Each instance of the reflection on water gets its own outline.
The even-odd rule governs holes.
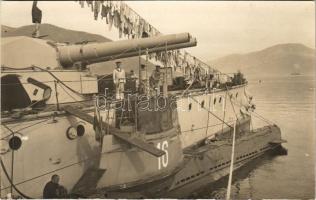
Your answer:
[[[255,160],[235,174],[234,182],[232,186],[232,197],[236,199],[241,199],[250,198],[254,199],[271,198],[315,198],[315,179],[314,172],[315,140],[314,136],[315,132],[315,123],[314,119],[315,109],[315,78],[303,76],[280,77],[262,79],[261,83],[256,80],[249,80],[249,85],[248,89],[253,96],[257,107],[256,111],[278,125],[281,129],[283,137],[289,143],[282,145],[288,149],[288,155],[273,157],[268,156]],[[216,186],[210,185],[198,194],[205,198],[224,198],[226,193],[227,178],[216,184]],[[266,124],[261,120],[254,118],[253,123],[254,127],[258,127]]]

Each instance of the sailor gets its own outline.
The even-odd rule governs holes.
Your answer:
[[[135,70],[130,70],[130,72],[128,76],[128,80],[132,81],[127,83],[132,85],[130,85],[130,86],[133,91],[137,91],[138,90],[137,88],[139,87],[139,83],[138,78],[135,72],[133,71]]]
[[[49,199],[54,198],[54,199],[59,197],[58,191],[60,186],[59,183],[59,176],[56,174],[55,174],[51,177],[51,181],[48,182],[45,186],[43,192],[43,198],[45,199]]]
[[[33,33],[32,34],[33,37],[38,38],[40,35],[39,31],[42,17],[42,12],[37,6],[37,1],[33,1],[32,10],[32,22],[35,23],[35,29]]]
[[[201,74],[200,67],[195,67],[194,72],[194,80],[196,81],[200,81],[200,76]]]
[[[126,82],[125,72],[124,69],[121,69],[121,61],[117,61],[116,63],[116,67],[113,72],[113,81],[115,85],[116,91],[116,99],[120,99],[120,100],[124,99],[124,86]]]
[[[140,74],[139,85],[139,93],[142,94],[147,94],[147,73],[146,66],[143,64],[141,64]]]
[[[131,69],[130,74],[130,78],[132,79],[136,79],[137,77],[133,69],[132,71]]]
[[[214,81],[213,77],[214,79],[214,74],[212,73],[211,72],[208,76],[208,88],[211,90],[213,87]]]
[[[155,91],[156,89],[156,95],[159,95],[160,93],[160,83],[161,75],[160,66],[158,65],[156,65],[156,69],[155,70],[154,69],[150,78],[151,86],[152,90]]]

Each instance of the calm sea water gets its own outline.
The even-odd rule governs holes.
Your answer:
[[[254,97],[257,108],[256,112],[262,115],[278,125],[281,129],[283,138],[289,142],[283,145],[288,151],[288,155],[284,156],[265,156],[254,161],[248,166],[235,173],[232,188],[232,198],[237,199],[244,199],[249,198],[253,199],[274,198],[284,198],[288,199],[299,198],[304,198],[315,199],[315,114],[315,77],[299,76],[283,77],[263,78],[261,84],[257,80],[249,80],[249,84],[248,89]],[[214,186],[210,186],[203,189],[200,194],[204,198],[225,198],[226,191],[227,179],[225,179]],[[254,118],[254,127],[258,127],[266,124],[261,120]]]

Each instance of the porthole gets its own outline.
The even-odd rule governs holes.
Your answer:
[[[192,103],[190,103],[189,106],[189,110],[193,109],[192,108]]]
[[[14,136],[10,138],[9,143],[9,147],[13,150],[17,150],[21,147],[22,143],[22,139],[21,141],[20,137],[16,136]]]
[[[230,99],[232,99],[233,95],[234,94],[230,94]]]
[[[236,92],[236,99],[238,96],[238,92]]]
[[[213,102],[215,106],[216,102],[216,98],[214,98],[214,102]]]
[[[219,103],[221,103],[222,99],[222,97],[219,98]]]
[[[76,138],[77,136],[77,130],[73,127],[72,126],[68,128],[66,132],[66,135],[68,139],[72,140]]]
[[[204,108],[205,101],[203,100],[201,103],[201,108]]]
[[[79,136],[83,136],[85,132],[85,127],[83,125],[79,124],[77,127],[77,135]]]

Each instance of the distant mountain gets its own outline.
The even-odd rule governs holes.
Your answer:
[[[107,38],[100,35],[85,32],[66,29],[54,25],[48,24],[41,24],[40,29],[40,35],[48,35],[42,38],[48,40],[52,40],[58,42],[66,42],[71,44],[85,41],[98,42],[110,42],[111,40]],[[34,25],[29,25],[16,28],[11,27],[3,25],[1,25],[1,36],[3,37],[22,36],[26,36],[31,37],[35,27]],[[112,73],[115,67],[115,60],[113,61],[104,62],[91,65],[91,71],[94,73],[104,75],[102,74],[107,74]],[[139,59],[136,55],[136,57],[132,57],[123,59],[120,59],[124,68],[126,72],[133,70],[137,73],[139,64]],[[154,66],[152,63],[148,63],[148,71],[154,70]],[[145,59],[141,59],[141,63],[145,63]]]
[[[13,32],[15,28],[3,25],[1,25],[1,35],[3,36],[9,32]]]
[[[52,40],[58,42],[64,42],[73,43],[85,41],[107,42],[111,40],[100,35],[88,33],[85,32],[66,29],[54,25],[48,24],[41,24],[40,27],[40,34],[43,35],[48,35],[42,39]],[[1,28],[2,37],[19,36],[27,36],[32,37],[32,34],[35,28],[35,25],[31,25],[23,26],[18,28],[14,28],[2,25]]]
[[[240,70],[248,76],[286,76],[295,73],[299,73],[305,75],[314,74],[315,70],[315,49],[310,48],[301,44],[293,43],[286,44],[279,44],[262,50],[249,53],[245,54],[234,54],[223,57],[218,59],[212,60],[207,63],[213,66],[219,70],[226,73],[237,72],[235,71]]]

